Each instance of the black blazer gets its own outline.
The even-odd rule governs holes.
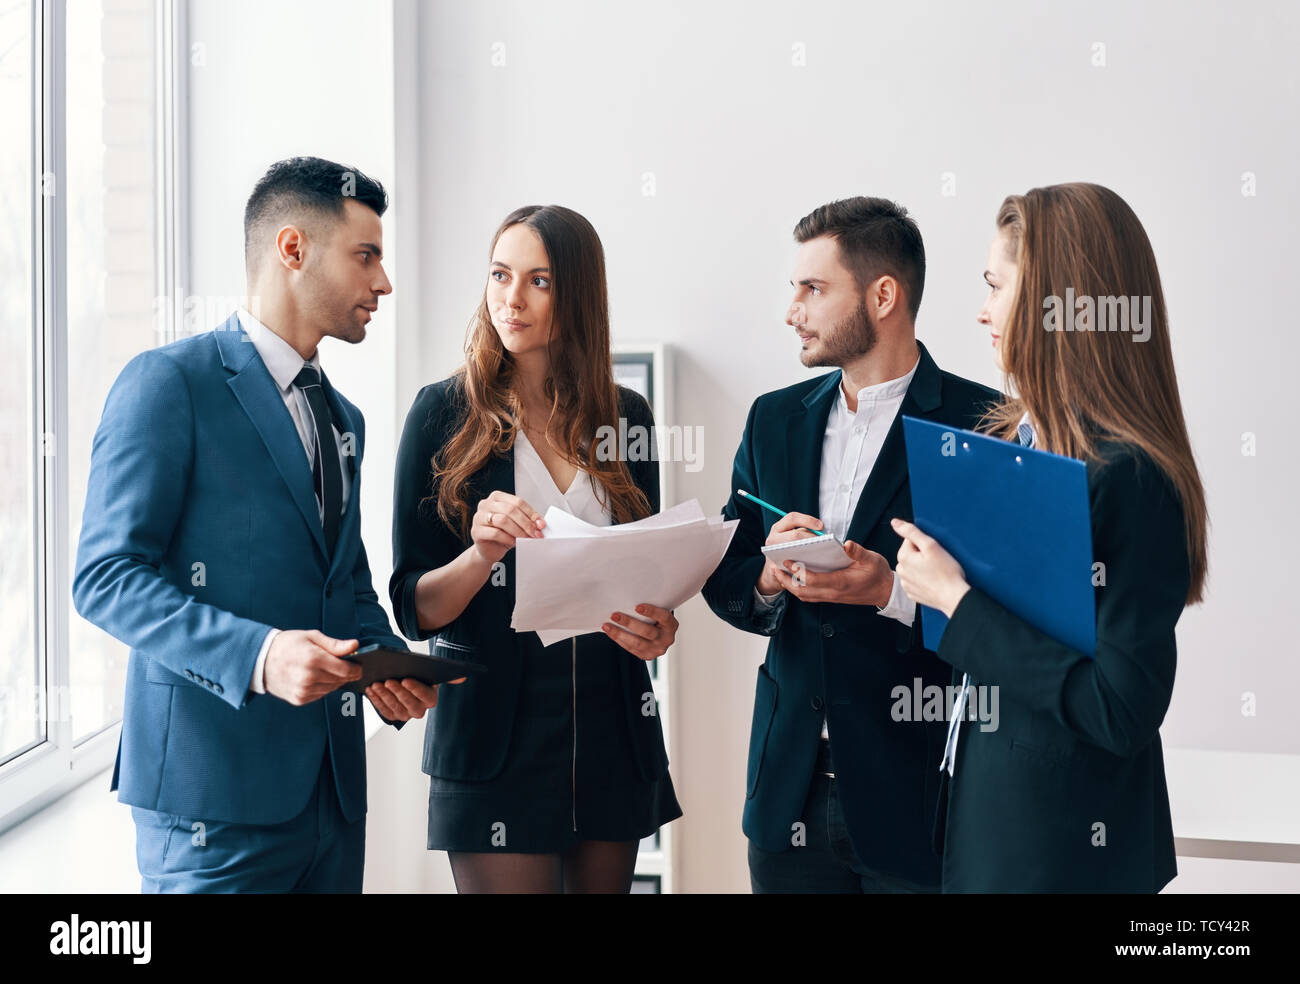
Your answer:
[[[1175,626],[1184,607],[1190,579],[1182,509],[1174,488],[1141,450],[1109,442],[1101,446],[1104,463],[1088,467],[1094,561],[1104,564],[1105,584],[1096,586],[1097,648],[1095,660],[1054,641],[974,588],[956,606],[937,653],[955,668],[954,682],[966,671],[974,684],[998,687],[998,728],[986,732],[970,719],[962,722],[953,778],[943,773],[947,817],[942,889],[949,892],[1157,892],[1177,874],[1159,728],[1171,699],[1176,663]]]
[[[440,687],[438,706],[428,713],[422,768],[426,774],[451,780],[488,780],[503,770],[517,708],[523,659],[542,648],[534,632],[516,633],[510,626],[515,596],[515,552],[511,549],[504,557],[504,583],[495,575],[486,582],[459,617],[438,631],[431,650],[434,654],[483,662],[490,671],[460,684]],[[404,636],[417,642],[436,634],[419,628],[414,601],[416,583],[425,572],[449,563],[469,545],[437,517],[430,459],[458,429],[465,417],[463,393],[455,376],[421,389],[408,415],[398,450],[394,491],[393,553],[395,569],[388,586],[396,620]],[[647,665],[603,634],[588,634],[558,645],[575,645],[580,652],[597,652],[619,664],[630,735],[640,776],[649,781],[667,774],[668,763],[658,716],[643,714],[644,694],[653,693]],[[492,460],[472,478],[469,491],[471,502],[497,489],[514,494],[514,451]],[[632,477],[657,513],[660,505],[658,457],[652,441],[650,460],[627,462]],[[630,427],[645,426],[653,436],[653,419],[647,402],[632,390],[619,387],[620,412]]]
[[[715,613],[742,630],[771,636],[765,662],[759,667],[749,749],[743,828],[750,840],[768,852],[788,849],[812,779],[823,716],[827,717],[838,790],[853,846],[863,862],[873,870],[938,888],[941,865],[932,843],[946,723],[894,720],[895,687],[947,686],[952,671],[921,646],[919,613],[911,628],[866,606],[802,602],[786,593],[772,618],[753,613],[754,588],[764,563],[760,550],[776,517],[734,493],[742,488],[785,509],[819,515],[819,475],[826,424],[842,374],[837,371],[759,397],[752,406],[734,466],[731,495],[723,514],[741,521],[724,559],[704,587],[703,594]],[[894,563],[901,541],[888,522],[895,517],[912,518],[901,417],[905,414],[964,428],[973,427],[986,406],[1000,398],[996,391],[940,370],[920,343],[920,362],[851,519],[847,537]]]

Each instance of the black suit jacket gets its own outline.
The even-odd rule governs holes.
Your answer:
[[[734,466],[731,495],[723,514],[741,521],[724,559],[704,587],[704,596],[715,613],[740,629],[771,636],[765,662],[759,668],[749,750],[743,830],[754,843],[769,852],[790,848],[812,778],[823,716],[827,717],[838,790],[853,845],[861,860],[874,871],[937,887],[941,868],[932,840],[939,790],[938,771],[946,730],[945,722],[895,721],[896,687],[947,686],[951,670],[921,646],[919,614],[911,628],[867,606],[805,602],[784,594],[773,614],[754,614],[754,588],[764,563],[760,549],[777,517],[734,492],[741,488],[788,510],[818,515],[820,465],[826,425],[842,374],[837,371],[757,398],[752,406]],[[912,518],[901,417],[905,414],[965,428],[972,427],[998,392],[940,370],[921,343],[919,365],[856,507],[846,536],[894,563],[901,541],[888,524],[893,517]]]
[[[430,461],[461,425],[465,417],[463,393],[455,376],[421,389],[408,415],[398,451],[394,490],[393,574],[388,585],[397,623],[406,638],[422,641],[436,634],[432,649],[435,654],[485,663],[490,672],[440,688],[438,706],[428,713],[422,768],[426,774],[452,780],[488,780],[504,768],[517,707],[523,660],[542,647],[534,632],[517,633],[510,626],[515,597],[515,551],[506,552],[503,578],[491,576],[459,617],[435,633],[419,628],[414,601],[416,583],[426,571],[448,564],[469,545],[437,516]],[[654,693],[646,664],[602,634],[587,634],[557,645],[576,645],[577,651],[597,653],[619,664],[631,742],[641,776],[651,781],[667,774],[668,763],[658,716],[643,713],[647,694]],[[471,479],[469,494],[471,503],[497,489],[514,494],[514,452],[493,459]],[[646,495],[654,512],[659,510],[660,498],[657,450],[652,442],[649,460],[627,462],[634,481]],[[653,436],[653,419],[646,401],[633,391],[619,387],[620,415],[627,418],[629,429],[642,425]]]
[[[1104,564],[1105,584],[1096,586],[1097,646],[1095,660],[1052,640],[975,588],[956,606],[937,653],[955,668],[954,680],[968,672],[972,684],[998,687],[998,727],[983,732],[978,722],[962,721],[953,778],[943,774],[947,819],[943,891],[1056,891],[1157,892],[1177,874],[1159,728],[1172,695],[1176,659],[1175,626],[1185,604],[1190,578],[1181,505],[1172,486],[1142,451],[1110,442],[1102,445],[1103,463],[1088,465],[1094,561]]]

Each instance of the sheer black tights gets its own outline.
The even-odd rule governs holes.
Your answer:
[[[568,852],[552,854],[449,852],[450,865],[458,894],[509,893],[628,893],[631,886],[639,842],[581,841]]]

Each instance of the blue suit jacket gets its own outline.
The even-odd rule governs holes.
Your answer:
[[[896,689],[948,685],[951,670],[923,646],[919,613],[912,627],[881,615],[871,606],[805,602],[784,594],[772,613],[754,613],[754,588],[765,561],[760,550],[776,518],[733,491],[742,488],[788,510],[819,516],[819,476],[826,425],[841,377],[839,370],[759,397],[753,405],[734,465],[731,496],[722,513],[741,522],[724,558],[702,591],[714,612],[737,628],[771,637],[765,662],[759,666],[749,748],[743,830],[752,842],[773,853],[790,848],[812,778],[823,717],[827,717],[838,790],[852,843],[862,862],[874,871],[938,888],[941,862],[933,847],[946,721],[895,720]],[[964,428],[973,427],[988,404],[999,399],[996,391],[940,370],[919,342],[919,365],[853,512],[846,538],[884,556],[893,567],[901,541],[890,525],[892,517],[912,518],[901,416],[909,415]]]
[[[324,380],[324,390],[340,433],[353,436],[349,498],[333,557],[327,555],[308,458],[275,383],[233,314],[219,329],[139,354],[124,368],[109,394],[95,439],[72,596],[81,615],[131,647],[121,738],[112,786],[122,802],[174,815],[249,824],[272,824],[292,819],[306,806],[327,750],[343,813],[352,822],[366,812],[362,697],[338,691],[302,707],[248,690],[257,655],[269,629],[319,629],[330,636],[404,647],[377,601],[360,535],[360,467],[364,446],[363,415]]]

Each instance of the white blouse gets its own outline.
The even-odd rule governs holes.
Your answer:
[[[602,507],[596,497],[594,483],[599,482],[579,467],[569,489],[561,492],[542,459],[521,428],[516,431],[514,450],[515,494],[524,499],[535,511],[544,516],[549,506],[554,506],[594,526],[609,526],[613,524],[612,516],[608,509]],[[548,646],[570,637],[561,630],[545,630],[537,634],[543,645]]]
[[[544,516],[549,506],[554,506],[592,525],[601,526],[612,526],[612,516],[608,509],[601,506],[596,496],[593,477],[579,467],[568,490],[561,492],[542,459],[521,428],[516,431],[514,450],[514,466],[515,494],[522,498],[538,513]]]

